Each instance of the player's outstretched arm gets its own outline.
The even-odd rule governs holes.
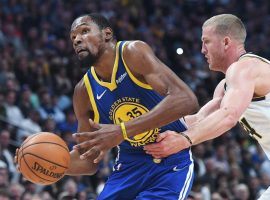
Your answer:
[[[151,154],[153,157],[158,158],[162,158],[167,157],[180,151],[186,147],[190,146],[190,144],[188,140],[178,133],[174,131],[166,131],[166,132],[159,134],[155,143],[144,146],[144,150],[145,150],[147,154]],[[222,99],[222,97],[224,94],[224,86],[225,80],[222,80],[216,88],[216,89],[214,93],[213,99],[210,101],[200,109],[198,113],[191,115],[185,116],[185,120],[188,127],[190,127],[196,123],[197,123],[202,120],[213,112],[220,108],[220,104]]]
[[[224,95],[224,89],[225,79],[223,79],[217,86],[214,92],[213,99],[211,100],[202,107],[200,109],[196,114],[192,115],[185,116],[185,121],[188,127],[191,126],[192,126],[193,123],[197,123],[209,115],[213,112],[220,108],[220,106],[222,99]]]
[[[217,137],[224,133],[230,129],[235,126],[238,121],[243,113],[249,105],[252,99],[254,93],[255,87],[255,83],[257,74],[254,70],[254,65],[249,59],[244,59],[231,65],[228,69],[226,73],[226,91],[222,99],[221,103],[220,108],[189,128],[185,133],[189,136],[194,145]]]
[[[229,68],[226,74],[226,92],[223,94],[224,88],[224,80],[216,88],[214,96],[214,101],[221,96],[222,98],[220,105],[216,110],[213,100],[206,104],[199,112],[203,117],[196,116],[188,128],[189,129],[183,133],[190,138],[193,145],[199,144],[200,143],[217,137],[229,130],[236,124],[242,114],[251,102],[254,93],[256,74],[257,73],[251,72],[253,65],[247,60],[242,60],[235,63]],[[165,157],[190,146],[191,145],[187,138],[180,134],[168,130],[165,134],[158,136],[158,143],[149,145],[145,147],[146,152],[157,158]],[[214,112],[208,112],[212,110]]]
[[[218,109],[219,109],[222,98],[223,97],[215,97],[200,109],[199,112],[193,115],[189,115],[184,118],[187,125],[187,127],[189,127],[193,125],[191,124],[197,123],[202,120],[207,116]]]

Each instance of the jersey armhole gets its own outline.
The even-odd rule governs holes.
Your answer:
[[[89,80],[88,75],[87,77],[87,73],[86,73],[83,78],[85,86],[86,86],[87,91],[90,101],[91,104],[94,112],[94,122],[99,123],[100,117],[97,107],[93,93]]]
[[[146,89],[153,90],[153,88],[149,85],[138,80],[132,73],[129,69],[126,63],[125,62],[123,55],[123,52],[126,45],[126,41],[123,45],[123,46],[121,50],[121,58],[123,62],[125,68],[129,76],[134,83],[139,86]]]

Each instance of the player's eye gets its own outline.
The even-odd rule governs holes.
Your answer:
[[[70,34],[70,38],[72,41],[75,40],[76,36],[75,34]]]
[[[89,29],[83,29],[82,32],[82,34],[87,34],[89,31]]]

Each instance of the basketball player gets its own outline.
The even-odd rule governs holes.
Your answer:
[[[67,175],[73,175],[92,174],[96,172],[97,164],[108,150],[119,145],[119,152],[113,172],[98,199],[118,200],[139,199],[185,199],[190,190],[193,179],[193,161],[189,147],[165,159],[155,159],[151,156],[146,154],[142,147],[147,144],[155,142],[158,134],[166,130],[173,130],[179,132],[186,130],[185,124],[180,118],[185,115],[195,113],[198,106],[196,97],[186,84],[179,79],[175,74],[156,57],[151,49],[146,43],[139,41],[115,41],[112,29],[107,19],[97,13],[79,17],[72,23],[70,35],[75,51],[81,61],[88,64],[90,68],[75,88],[73,100],[74,108],[78,121],[78,133],[74,135],[81,143],[77,145],[71,153],[71,164]],[[81,155],[77,152],[81,149],[85,153]]]
[[[235,16],[230,14],[223,14],[212,17],[203,24],[202,31],[202,52],[205,56],[209,65],[210,70],[223,72],[226,78],[220,82],[217,86],[214,93],[213,99],[204,106],[201,109],[197,114],[185,117],[188,126],[188,130],[182,133],[189,137],[184,137],[177,133],[172,131],[168,131],[158,136],[159,143],[151,144],[144,148],[147,152],[157,158],[162,158],[207,140],[217,137],[230,129],[236,125],[238,120],[243,126],[250,136],[257,140],[264,150],[268,158],[270,158],[270,83],[269,79],[270,75],[270,61],[252,53],[247,53],[244,47],[246,35],[246,30],[241,20]],[[270,188],[259,198],[262,200],[270,199]]]

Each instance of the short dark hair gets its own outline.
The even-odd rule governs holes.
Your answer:
[[[91,18],[92,21],[97,24],[100,29],[101,30],[108,27],[112,29],[112,27],[108,19],[104,16],[98,13],[91,13],[89,14],[85,14],[78,17],[78,18],[81,17],[87,17]]]

